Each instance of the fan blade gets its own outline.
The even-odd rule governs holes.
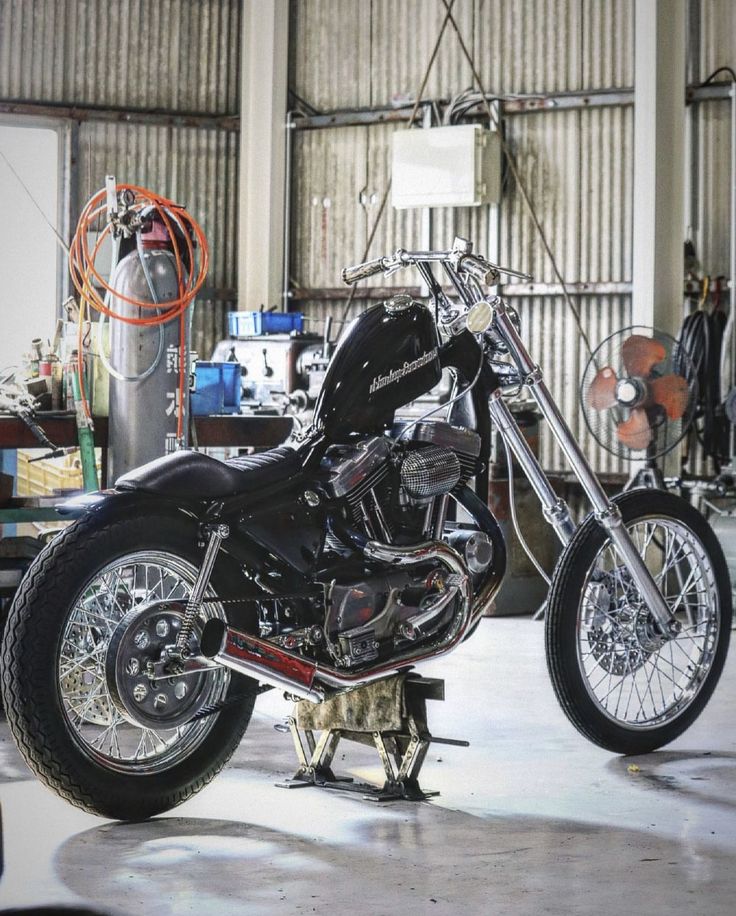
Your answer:
[[[616,428],[619,441],[632,450],[643,450],[649,445],[652,439],[652,433],[646,411],[641,408],[634,408],[631,412],[629,419],[618,424]]]
[[[666,356],[666,350],[663,344],[652,338],[641,335],[633,334],[622,344],[622,353],[624,365],[628,375],[645,378],[649,375],[654,365],[664,360]]]
[[[650,382],[651,401],[664,407],[669,419],[678,420],[682,418],[687,408],[689,400],[689,389],[687,380],[681,375],[669,374]]]
[[[587,404],[592,408],[599,411],[610,408],[616,405],[617,401],[615,393],[617,378],[615,371],[611,367],[607,366],[598,371],[590,385],[586,397]]]

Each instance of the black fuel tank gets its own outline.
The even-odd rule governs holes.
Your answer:
[[[355,433],[379,433],[392,423],[395,411],[435,386],[441,378],[437,333],[431,313],[421,303],[414,303],[398,311],[389,311],[383,303],[368,309],[354,320],[344,333],[331,359],[315,409],[314,420],[329,438],[336,439]]]

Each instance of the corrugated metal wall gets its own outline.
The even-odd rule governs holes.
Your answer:
[[[112,3],[101,0],[2,0],[0,7],[0,97],[8,99],[39,100],[121,108],[165,109],[169,110],[221,114],[237,112],[239,92],[240,1],[234,0],[116,0]]]
[[[4,100],[91,106],[102,109],[160,112],[170,115],[239,115],[240,0],[118,0],[114,4],[96,0],[0,0],[0,98]],[[70,202],[77,213],[90,193],[103,186],[105,174],[115,174],[118,179],[145,186],[185,204],[202,225],[210,246],[212,265],[205,285],[211,290],[236,288],[238,132],[212,127],[183,127],[133,123],[111,123],[93,118],[79,124],[78,200]],[[225,314],[234,304],[221,299],[199,300],[195,312],[194,348],[207,357],[225,330]]]
[[[506,133],[566,281],[631,283],[632,262],[633,107],[623,106],[542,112],[508,117]],[[633,84],[634,0],[456,0],[453,12],[488,91],[501,94],[631,88]],[[319,110],[388,106],[414,98],[446,11],[440,0],[369,0],[355,5],[339,0],[291,0],[291,84],[296,93]],[[390,137],[405,125],[378,124],[373,126],[297,132],[295,140],[292,278],[300,288],[338,287],[340,267],[361,257],[389,175]],[[622,471],[626,466],[594,443],[578,410],[577,389],[587,359],[573,318],[561,297],[514,297],[531,350],[546,371],[554,393],[600,471]],[[704,270],[713,275],[728,273],[729,214],[729,101],[708,101],[697,105],[697,204],[693,218],[693,235]],[[554,274],[516,187],[507,179],[500,213],[499,259],[504,264],[533,274],[538,282],[555,282]],[[736,62],[736,4],[731,0],[694,0],[701,20],[700,79],[722,65]],[[455,34],[448,28],[428,82],[425,98],[448,98],[473,85],[472,75]],[[631,297],[618,294],[575,297],[593,344],[630,323]],[[490,246],[488,208],[433,210],[433,245],[444,248],[457,233],[471,237],[482,252]],[[369,254],[422,245],[420,212],[394,211],[388,207]],[[314,301],[303,306],[318,328],[324,315],[342,316],[343,303]],[[550,436],[542,436],[542,456],[547,467],[563,467],[563,458]],[[414,282],[399,274],[387,281],[380,277],[368,282],[380,287]],[[357,301],[353,313],[366,305]]]
[[[457,0],[452,12],[489,90],[504,93],[569,90],[631,86],[633,81],[633,0],[518,0],[512,3],[501,0]],[[413,96],[423,74],[446,12],[440,0],[367,0],[361,4],[339,0],[292,0],[291,38],[293,87],[317,109],[378,106]],[[432,98],[449,97],[472,84],[472,73],[456,37],[449,27],[427,84],[426,96]]]
[[[566,281],[631,281],[631,223],[633,110],[621,107],[575,111],[548,111],[508,118],[506,133]],[[453,12],[488,90],[499,94],[628,87],[633,83],[633,0],[524,0],[512,4],[494,0],[457,0]],[[414,97],[442,23],[445,7],[437,0],[372,0],[356,6],[348,19],[342,0],[298,0],[292,3],[292,86],[298,94],[320,110],[361,106],[380,106]],[[338,287],[340,267],[360,258],[389,176],[390,138],[395,126],[386,125],[297,132],[294,155],[294,243],[291,276],[300,287]],[[601,470],[620,470],[621,464],[592,443],[577,406],[577,388],[586,360],[573,318],[560,297],[514,298],[532,351],[546,370],[554,393]],[[505,264],[533,274],[538,282],[554,282],[554,276],[517,189],[508,181],[501,206],[499,259]],[[472,85],[472,74],[454,32],[448,29],[427,86],[426,97],[447,98]],[[489,250],[489,208],[433,211],[433,245],[445,247],[456,233],[471,236],[478,250]],[[581,297],[578,303],[593,342],[629,322],[630,304],[627,296]],[[421,245],[421,213],[387,209],[370,254]],[[542,436],[542,456],[547,467],[563,467],[563,460],[551,436]],[[305,306],[312,317],[342,314],[342,304],[313,302]],[[399,274],[390,280],[376,279],[374,285],[413,283]]]

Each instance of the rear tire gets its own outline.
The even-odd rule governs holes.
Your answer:
[[[546,621],[546,644],[548,668],[557,697],[569,720],[585,737],[606,749],[623,754],[644,754],[674,740],[696,720],[711,696],[723,669],[729,642],[732,613],[729,576],[722,550],[706,519],[683,499],[663,491],[636,489],[615,498],[624,521],[652,573],[661,577],[666,598],[683,628],[680,635],[658,647],[652,636],[652,621],[628,575],[612,551],[608,535],[591,515],[580,526],[558,562],[550,593]]]
[[[145,819],[182,803],[208,783],[234,753],[248,724],[255,700],[254,681],[220,668],[204,674],[203,705],[225,702],[241,695],[247,697],[211,715],[159,732],[139,726],[124,717],[111,698],[105,678],[107,648],[118,621],[132,608],[161,598],[176,583],[171,600],[185,599],[202,559],[195,526],[184,517],[132,516],[102,520],[91,514],[75,522],[44,548],[21,583],[8,616],[2,650],[2,694],[11,731],[29,767],[56,793],[86,811],[108,818],[127,820]],[[242,594],[242,576],[221,554],[213,574],[207,598]],[[223,604],[208,604],[204,616],[226,616]]]

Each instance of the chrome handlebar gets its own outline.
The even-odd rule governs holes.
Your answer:
[[[457,258],[457,270],[464,272],[477,281],[482,284],[489,285],[495,285],[499,280],[499,268],[480,256],[470,254],[462,255]]]
[[[341,273],[342,279],[346,284],[351,285],[361,280],[369,277],[385,270],[384,262],[388,259],[380,257],[357,265],[344,268]]]
[[[485,258],[470,251],[470,244],[461,239],[456,239],[453,249],[442,251],[407,251],[400,248],[392,255],[377,258],[343,269],[341,275],[344,282],[350,285],[381,272],[388,276],[400,269],[420,263],[444,263],[459,273],[465,274],[478,282],[487,285],[494,285],[498,283],[500,273],[527,281],[533,279],[529,276],[494,264]]]

